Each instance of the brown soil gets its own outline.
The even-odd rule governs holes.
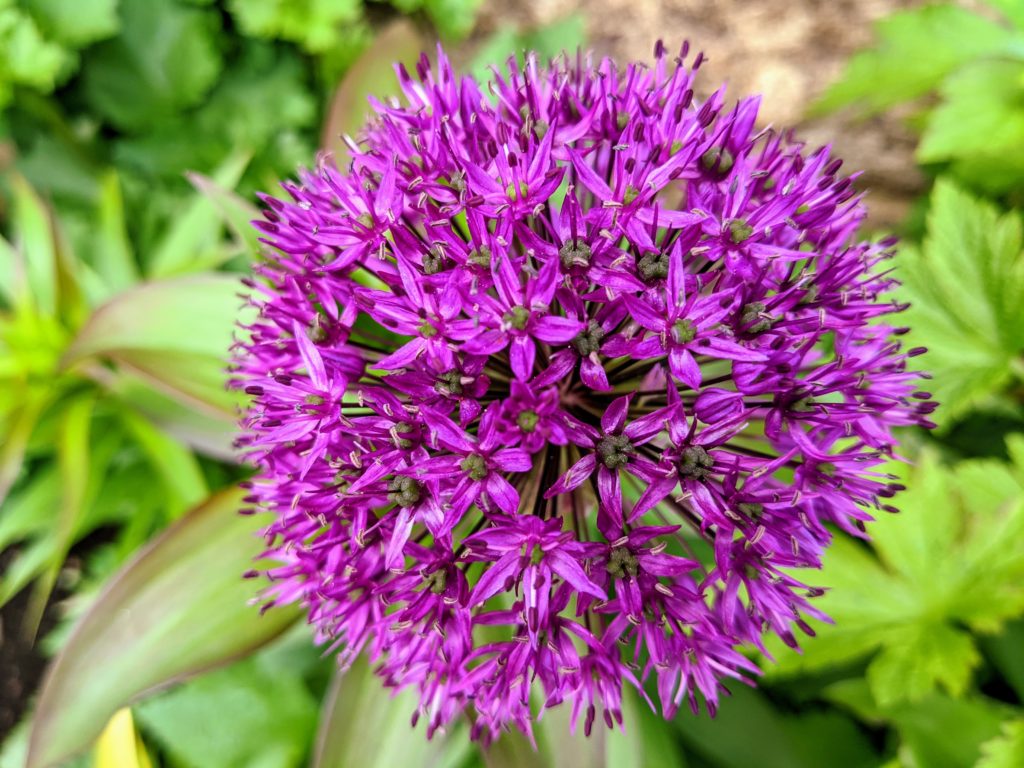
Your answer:
[[[599,54],[610,54],[621,60],[651,60],[654,42],[661,37],[671,49],[686,38],[708,58],[700,82],[708,92],[726,81],[734,98],[756,92],[764,95],[760,122],[778,127],[795,126],[800,137],[814,146],[831,141],[849,170],[863,169],[862,187],[871,191],[868,200],[873,225],[882,227],[893,226],[903,218],[913,197],[923,188],[924,181],[913,162],[914,137],[897,117],[886,116],[866,121],[852,121],[846,115],[806,121],[803,116],[808,105],[839,75],[849,55],[872,42],[874,21],[898,9],[920,4],[914,0],[513,0],[485,3],[475,36],[479,40],[507,24],[529,30],[577,12],[584,17],[588,45]]]

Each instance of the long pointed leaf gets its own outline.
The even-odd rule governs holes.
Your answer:
[[[112,171],[104,175],[101,181],[96,246],[94,257],[94,265],[97,272],[103,279],[104,288],[108,291],[108,296],[128,288],[139,280],[140,276],[131,248],[125,227],[124,209],[119,177]]]
[[[354,135],[371,110],[367,100],[370,95],[383,99],[399,93],[399,84],[393,68],[398,61],[412,68],[422,50],[429,49],[429,43],[407,19],[400,19],[391,23],[377,35],[374,41],[349,69],[334,95],[326,117],[321,136],[321,147],[335,154],[339,166],[344,168],[348,155],[348,148],[342,139],[342,135]]]
[[[197,194],[194,200],[172,226],[153,254],[148,266],[148,274],[152,277],[164,277],[187,273],[199,268],[204,269],[217,266],[201,256],[214,245],[222,230],[220,214],[205,196]],[[214,173],[213,180],[222,187],[232,190],[237,185],[250,161],[251,153],[247,151],[239,151],[228,157]]]
[[[401,764],[426,768],[457,768],[465,765],[472,752],[464,724],[459,723],[446,735],[438,734],[431,740],[427,740],[423,724],[414,729],[409,721],[417,705],[416,697],[410,690],[393,697],[373,674],[365,660],[360,659],[349,671],[336,673],[324,703],[312,768],[390,768]]]
[[[236,513],[242,502],[241,491],[231,490],[217,494],[166,531],[114,577],[100,597],[78,623],[66,645],[48,671],[37,706],[30,742],[27,768],[49,767],[88,747],[114,712],[135,700],[176,681],[244,656],[277,636],[296,619],[297,611],[280,608],[261,616],[251,604],[254,586],[241,578],[262,548],[255,534],[259,522]]]

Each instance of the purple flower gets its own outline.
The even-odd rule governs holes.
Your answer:
[[[539,708],[566,702],[588,732],[598,715],[610,726],[621,721],[622,687],[654,679],[665,717],[684,703],[713,711],[726,680],[749,682],[758,671],[738,650],[773,633],[794,645],[818,592],[786,575],[790,568],[819,566],[833,524],[856,535],[899,487],[878,468],[894,454],[893,427],[927,423],[934,404],[918,391],[889,316],[902,308],[887,297],[894,283],[882,266],[894,243],[857,240],[865,209],[826,148],[807,152],[784,134],[754,131],[756,98],[726,109],[723,92],[696,100],[685,46],[674,64],[659,43],[653,68],[580,57],[497,72],[488,88],[455,76],[442,52],[433,71],[424,56],[414,78],[399,67],[404,105],[375,103],[376,115],[353,144],[351,165],[342,170],[328,160],[285,187],[292,201],[269,198],[259,229],[276,254],[250,283],[260,316],[238,348],[236,383],[252,396],[242,444],[259,469],[248,499],[271,511],[269,603],[302,602],[321,640],[338,650],[342,664],[365,651],[388,686],[417,688],[430,734],[467,712],[474,737],[490,741],[511,724],[529,732]]]

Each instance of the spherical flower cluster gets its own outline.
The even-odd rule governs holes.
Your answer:
[[[512,725],[527,731],[543,709],[564,702],[589,733],[595,718],[621,723],[622,688],[652,682],[666,718],[684,703],[714,711],[724,680],[748,681],[758,671],[739,646],[762,648],[768,632],[794,646],[815,591],[794,579],[788,569],[818,566],[834,527],[856,534],[898,488],[880,467],[893,454],[895,426],[924,423],[934,404],[916,386],[888,316],[901,308],[886,294],[894,283],[883,266],[894,243],[857,240],[864,207],[826,147],[807,153],[786,134],[755,130],[757,98],[726,107],[722,90],[701,101],[692,89],[701,56],[686,67],[687,48],[674,61],[659,43],[653,68],[567,56],[544,67],[531,57],[486,84],[456,77],[441,51],[434,68],[422,57],[416,79],[398,68],[404,102],[378,103],[344,171],[328,159],[286,188],[291,202],[269,197],[259,229],[276,253],[250,283],[260,315],[238,350],[236,383],[252,396],[242,443],[259,468],[249,500],[271,510],[269,603],[301,602],[321,640],[338,650],[342,664],[365,651],[388,686],[416,688],[430,734],[465,712],[485,742]]]

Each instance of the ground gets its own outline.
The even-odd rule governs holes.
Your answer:
[[[699,82],[709,91],[726,81],[733,97],[754,93],[763,93],[761,124],[797,128],[798,136],[815,146],[831,141],[837,154],[846,160],[845,169],[865,171],[859,185],[867,191],[872,223],[880,227],[893,226],[905,216],[911,199],[924,187],[913,161],[914,137],[899,118],[889,116],[863,121],[852,121],[848,115],[812,120],[803,119],[807,107],[840,73],[849,55],[872,42],[874,21],[899,9],[921,4],[902,0],[511,0],[504,2],[486,2],[474,37],[482,39],[503,25],[533,28],[578,12],[584,18],[588,43],[597,53],[614,55],[618,60],[651,60],[654,42],[661,37],[671,50],[686,38],[709,58]]]

